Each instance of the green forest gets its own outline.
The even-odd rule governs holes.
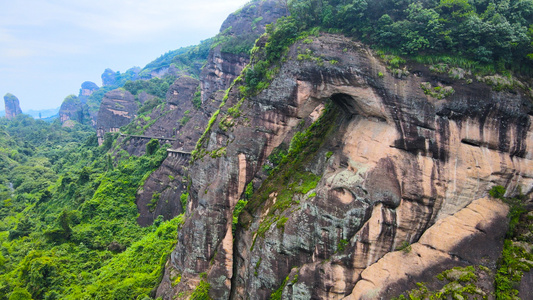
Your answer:
[[[135,194],[146,178],[166,158],[166,148],[159,146],[148,154],[140,157],[130,156],[124,151],[116,151],[113,135],[109,135],[102,146],[98,146],[93,128],[78,124],[75,128],[63,128],[58,121],[47,123],[22,114],[11,120],[0,118],[0,299],[129,299],[147,296],[160,281],[161,271],[176,240],[177,227],[184,221],[179,217],[167,222],[158,219],[152,226],[141,228],[136,223],[137,213]]]

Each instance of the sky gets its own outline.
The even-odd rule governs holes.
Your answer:
[[[14,1],[0,0],[0,98],[8,92],[18,97],[22,111],[31,109],[38,110],[59,107],[66,96],[73,94],[78,95],[81,84],[85,81],[91,81],[101,86],[101,75],[106,68],[122,72],[134,66],[142,67],[166,52],[198,43],[217,34],[223,22],[229,14],[246,4],[250,0],[18,0]],[[1,100],[0,111],[4,108]]]

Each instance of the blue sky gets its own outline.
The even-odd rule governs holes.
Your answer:
[[[222,23],[229,14],[244,5],[249,0],[57,0],[0,0],[0,84],[1,110],[3,110],[3,97],[8,91],[19,98],[22,110],[55,108],[60,106],[64,98],[71,94],[77,95],[83,81],[92,81],[101,86],[101,75],[106,68],[123,72],[134,66],[144,67],[149,62],[168,51],[195,44],[218,33]]]

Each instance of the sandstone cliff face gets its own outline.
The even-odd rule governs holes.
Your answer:
[[[134,117],[138,109],[138,105],[133,95],[129,92],[122,89],[116,89],[107,93],[106,93],[102,101],[98,114],[97,125],[96,124],[98,141],[100,145],[103,143],[105,133],[110,132],[119,132],[120,127],[128,124]]]
[[[160,137],[169,137],[173,139],[161,141],[172,145],[168,148],[190,153],[194,146],[201,133],[200,126],[204,126],[206,118],[195,109],[191,100],[199,84],[199,80],[186,76],[181,76],[171,86],[167,94],[167,101],[164,107],[165,113],[154,111],[151,118],[157,118],[153,125],[149,127],[145,133],[147,136]],[[173,152],[169,152],[169,156],[162,164],[146,181],[142,189],[137,193],[136,202],[139,213],[138,223],[143,226],[149,225],[161,214],[166,221],[183,212],[180,195],[186,191],[187,183],[185,179],[189,159],[189,155],[173,155]],[[146,144],[150,139],[140,139],[131,137],[124,148],[131,153],[138,155],[144,153]],[[160,196],[156,205],[150,204],[155,194]]]
[[[177,295],[187,295],[202,279],[198,274],[206,272],[212,298],[265,299],[278,289],[286,297],[312,299],[371,299],[386,298],[413,287],[413,283],[453,266],[481,264],[494,269],[506,227],[507,206],[485,196],[493,185],[504,185],[510,195],[520,190],[529,196],[533,188],[533,134],[531,126],[533,115],[530,97],[522,92],[496,92],[486,85],[432,73],[424,66],[414,65],[402,76],[395,75],[367,48],[341,36],[326,35],[292,46],[287,59],[269,88],[239,105],[238,85],[234,87],[204,143],[206,154],[190,166],[190,192],[186,221],[179,233],[179,240],[167,266],[165,277],[158,292],[165,300]],[[287,148],[296,132],[302,131],[314,123],[320,135],[312,146],[301,150],[306,158],[300,158],[291,177],[276,179],[289,171],[268,176],[262,165],[272,165],[272,152]],[[251,181],[256,192],[242,213],[234,235],[232,229],[233,210]],[[455,92],[442,100],[424,94],[423,87],[429,83],[433,86],[451,87]],[[404,243],[412,244],[412,251],[406,254],[394,250]],[[181,282],[174,287],[170,286],[170,276],[181,274]],[[232,105],[241,111],[236,118],[227,111]],[[316,186],[304,187],[309,178],[317,178]],[[297,59],[299,53],[306,53],[311,59]],[[277,184],[278,190],[268,190]]]
[[[19,99],[15,96],[9,93],[8,93],[4,96],[5,108],[5,115],[7,119],[11,119],[22,113],[21,109],[20,108]]]

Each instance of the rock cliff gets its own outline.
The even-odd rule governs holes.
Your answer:
[[[11,119],[22,113],[19,102],[19,99],[15,96],[12,94],[8,93],[4,96],[5,108],[5,115],[7,119]]]
[[[81,99],[73,95],[68,95],[64,100],[60,108],[59,112],[59,116],[61,123],[65,126],[69,126],[75,123],[67,121],[75,121],[79,123],[83,123],[89,121],[90,115],[89,117],[88,109],[87,105],[80,100]]]
[[[99,88],[95,83],[88,81],[82,83],[81,88],[77,97],[74,95],[67,96],[64,100],[59,110],[59,116],[61,123],[65,126],[69,126],[75,124],[67,121],[74,121],[83,124],[90,124],[95,127],[96,123],[97,111],[92,111],[87,103],[89,98],[93,93],[99,89]]]
[[[129,124],[134,117],[138,109],[138,105],[133,95],[129,92],[122,89],[116,89],[105,94],[99,109],[97,123],[96,125],[98,141],[100,145],[103,143],[105,133],[112,132],[119,132],[120,127]]]
[[[275,292],[285,298],[322,299],[372,299],[387,298],[414,287],[414,283],[453,266],[482,265],[494,270],[507,226],[507,207],[496,200],[487,198],[488,190],[495,185],[505,186],[509,195],[520,192],[530,196],[533,188],[533,135],[531,124],[533,117],[531,97],[521,89],[497,91],[474,78],[456,79],[450,75],[432,72],[427,66],[413,64],[401,69],[390,68],[368,48],[342,36],[325,34],[294,44],[269,87],[253,97],[242,98],[239,90],[240,80],[229,90],[227,100],[209,127],[189,171],[189,196],[185,222],[179,233],[178,243],[169,260],[158,295],[166,299],[187,295],[199,285],[208,284],[210,296],[216,299],[267,299]],[[236,226],[231,222],[239,199],[248,199]],[[409,244],[410,252],[397,251]]]

